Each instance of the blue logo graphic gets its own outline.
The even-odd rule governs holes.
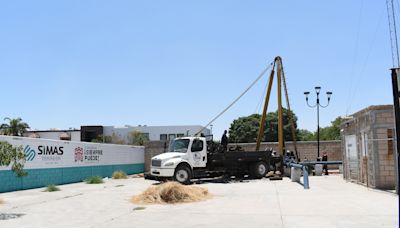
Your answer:
[[[31,146],[27,145],[24,150],[25,155],[26,157],[26,161],[31,161],[35,158],[36,154],[35,150],[29,147]]]

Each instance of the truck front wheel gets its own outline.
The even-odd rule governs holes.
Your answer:
[[[266,175],[268,171],[267,164],[265,162],[261,161],[256,163],[255,163],[253,167],[253,176],[256,178],[262,178]]]
[[[190,168],[185,165],[181,165],[176,168],[174,175],[174,180],[182,184],[190,184],[191,174]]]

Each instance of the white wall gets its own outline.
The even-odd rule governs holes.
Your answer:
[[[144,147],[138,146],[117,145],[111,144],[90,143],[39,139],[22,137],[0,136],[0,141],[6,141],[15,146],[21,146],[27,157],[24,169],[52,168],[73,167],[101,165],[144,164]],[[11,167],[0,167],[0,170],[9,170]]]

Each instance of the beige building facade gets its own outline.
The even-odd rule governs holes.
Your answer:
[[[342,144],[344,176],[345,179],[370,187],[380,189],[395,189],[396,181],[396,175],[395,152],[396,148],[395,141],[395,128],[394,111],[392,105],[379,105],[377,106],[371,106],[353,114],[349,117],[344,119],[341,126],[342,132]]]

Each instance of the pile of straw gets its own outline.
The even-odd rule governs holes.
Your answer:
[[[169,204],[182,203],[203,201],[211,198],[211,195],[206,188],[201,187],[187,186],[180,184],[176,182],[168,182],[159,185],[150,187],[142,193],[138,195],[133,197],[131,201],[137,204]]]

